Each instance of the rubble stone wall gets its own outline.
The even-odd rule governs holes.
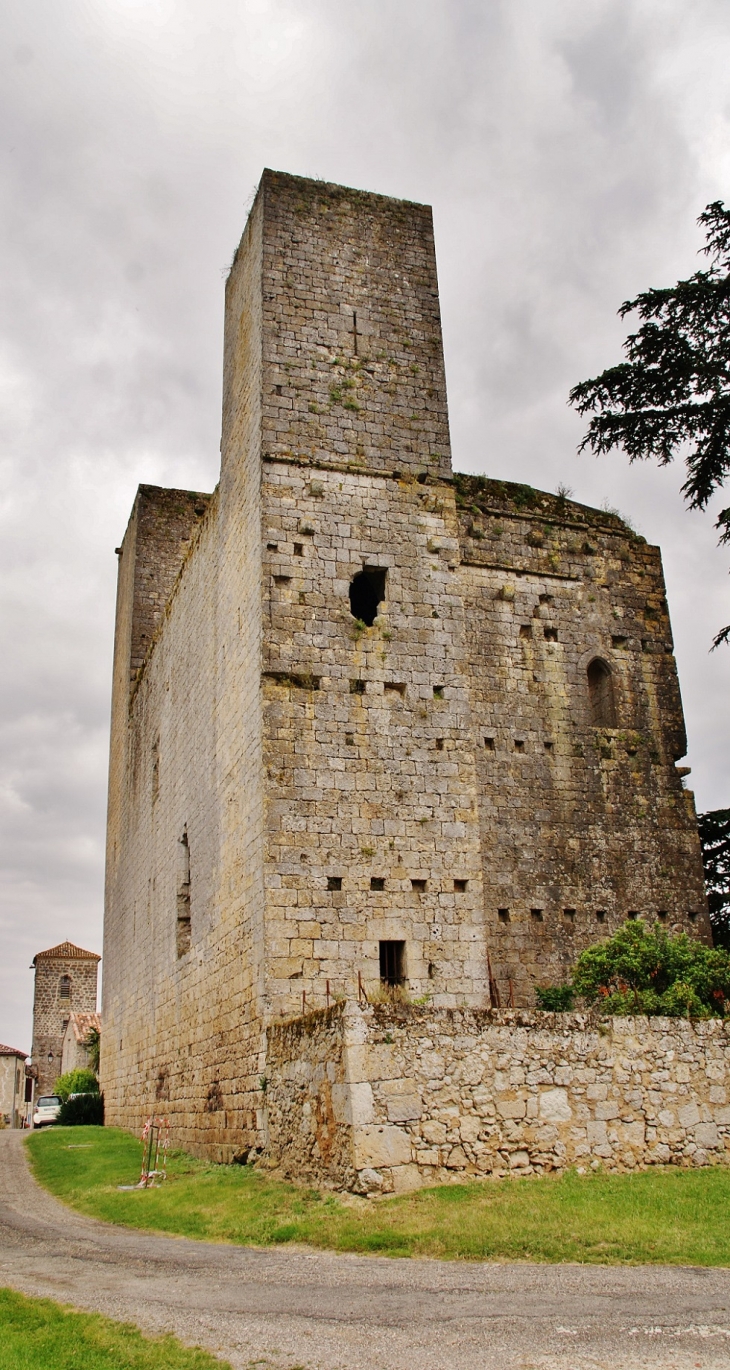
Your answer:
[[[625,1171],[656,1165],[703,1166],[730,1162],[730,1022],[637,1017],[601,1019],[590,1015],[457,1010],[381,1005],[366,1008],[350,1002],[269,1032],[268,1101],[271,1158],[284,1158],[287,1173],[365,1192],[401,1192],[421,1186],[491,1176],[538,1174],[568,1168]],[[343,1131],[343,1145],[320,1149],[315,1120],[328,1108]]]

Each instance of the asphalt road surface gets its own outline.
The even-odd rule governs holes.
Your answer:
[[[204,1346],[242,1370],[492,1370],[728,1370],[730,1366],[730,1270],[668,1267],[618,1267],[447,1262],[336,1255],[299,1248],[261,1250],[155,1236],[97,1222],[74,1213],[37,1186],[28,1169],[20,1132],[0,1131],[0,1284],[135,1323],[150,1332],[172,1331],[185,1343]]]

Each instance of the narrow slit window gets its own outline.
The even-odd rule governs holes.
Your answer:
[[[616,709],[612,673],[607,663],[599,658],[595,658],[588,666],[587,671],[588,692],[593,726],[612,728],[616,727]]]
[[[178,879],[177,902],[177,958],[183,957],[190,949],[191,941],[191,892],[190,853],[187,830],[184,829],[178,844]]]
[[[349,587],[349,599],[353,617],[371,627],[377,615],[380,603],[384,600],[387,574],[386,569],[366,567],[355,575]]]
[[[388,940],[379,942],[380,972],[381,983],[391,987],[402,986],[405,982],[405,941]]]

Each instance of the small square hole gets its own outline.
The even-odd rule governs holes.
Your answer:
[[[355,745],[355,738],[353,733],[345,733],[345,741],[346,745],[353,746]]]
[[[525,741],[522,739],[515,739],[514,745],[515,751],[520,753],[524,753],[525,749]]]
[[[455,892],[464,892],[467,890],[468,880],[464,878],[454,878],[454,888]]]
[[[411,886],[414,891],[421,892],[425,892],[427,885],[427,881],[423,878],[415,878],[411,880]]]
[[[267,550],[274,551],[278,551],[278,543],[274,542],[267,542]]]
[[[687,912],[690,923],[696,923],[698,916],[697,912],[691,910]]]
[[[491,751],[495,751],[495,741],[494,737],[489,736],[484,738],[484,746],[486,750]]]
[[[639,917],[638,911],[632,911],[627,912],[627,919],[631,921],[636,921]]]
[[[444,738],[436,738],[436,749],[443,752],[444,746]]]
[[[657,912],[657,918],[659,921],[666,922],[668,919],[668,912],[663,910]]]
[[[433,688],[433,694],[435,698],[442,699],[444,696],[444,685],[435,685]]]
[[[576,911],[574,908],[566,908],[563,910],[563,914],[566,921],[572,923],[575,921]]]
[[[549,753],[553,752],[554,748],[554,744],[552,740],[544,740],[544,750]]]
[[[365,693],[365,681],[361,679],[350,680],[349,689],[351,694],[359,694],[361,695]]]
[[[615,649],[621,649],[626,647],[628,639],[623,635],[614,635],[612,638],[612,647]]]
[[[510,921],[510,912],[508,908],[499,908],[498,911],[498,917],[499,921],[506,924]]]
[[[276,585],[288,585],[291,581],[291,577],[287,575],[274,575],[273,579]]]
[[[340,891],[342,887],[342,877],[338,876],[327,876],[327,887],[328,891]]]
[[[543,910],[540,908],[532,908],[530,912],[531,914],[531,918],[536,922],[543,922]]]
[[[532,629],[531,625],[527,624],[520,625],[519,635],[521,639],[528,639],[532,638]]]
[[[597,923],[605,923],[606,919],[606,910],[597,910],[595,915]]]
[[[294,555],[301,557],[304,555],[304,547],[302,543],[294,542]]]
[[[546,626],[544,629],[544,636],[546,641],[553,642],[558,642],[558,630],[553,627]]]
[[[373,876],[370,880],[370,889],[374,891],[383,891],[385,887],[385,881],[384,877],[379,877]]]

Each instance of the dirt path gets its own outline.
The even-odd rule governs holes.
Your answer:
[[[150,1331],[166,1330],[227,1357],[238,1370],[254,1366],[314,1370],[604,1370],[726,1370],[730,1362],[730,1271],[677,1268],[476,1264],[343,1256],[298,1249],[259,1250],[148,1235],[80,1217],[38,1187],[27,1169],[20,1133],[0,1132],[0,1283],[131,1321]]]

